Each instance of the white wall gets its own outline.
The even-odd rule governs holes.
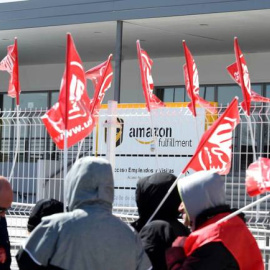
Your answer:
[[[24,66],[20,67],[20,78],[22,91],[47,90],[58,90],[63,72],[64,68],[64,64],[53,64],[47,65]],[[226,67],[234,61],[234,54],[226,55],[194,56],[199,72],[200,84],[232,84],[233,82],[226,71]],[[121,97],[121,102],[126,103],[131,103],[144,102],[139,70],[138,63],[138,59],[132,60],[124,60],[122,66]],[[184,57],[177,58],[164,58],[154,59],[154,64],[152,70],[153,79],[156,86],[184,85],[182,66],[184,62]],[[270,82],[270,53],[258,53],[254,54],[245,54],[246,59],[248,66],[252,83],[265,82]],[[0,72],[0,92],[6,92],[8,85],[8,81],[9,75],[5,72]],[[114,85],[109,89],[104,101],[106,101],[113,98]],[[98,63],[85,63],[84,66],[86,70],[96,65]]]

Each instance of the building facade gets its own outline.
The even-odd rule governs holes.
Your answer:
[[[48,108],[57,100],[61,78],[63,73],[65,62],[65,39],[67,31],[72,34],[86,70],[105,60],[110,53],[114,53],[114,83],[106,95],[104,102],[110,99],[115,99],[123,103],[144,103],[135,44],[137,39],[141,40],[141,45],[148,53],[154,62],[152,71],[156,92],[164,101],[189,101],[185,93],[182,66],[184,62],[183,52],[181,41],[185,39],[193,54],[198,67],[201,89],[199,93],[207,99],[224,104],[228,103],[235,94],[242,98],[241,90],[236,86],[227,73],[226,66],[234,62],[233,39],[237,35],[241,48],[245,55],[249,69],[253,89],[263,95],[270,97],[270,81],[269,77],[270,55],[270,40],[267,36],[267,30],[270,25],[270,2],[266,1],[239,0],[231,1],[194,0],[186,1],[173,0],[165,1],[98,0],[100,1],[79,0],[30,0],[10,1],[6,0],[0,2],[0,58],[5,56],[7,46],[13,43],[13,38],[18,37],[20,68],[20,78],[22,91],[21,98],[21,108]],[[6,96],[9,75],[1,71],[0,76],[1,108],[11,108],[15,106],[13,100]],[[91,86],[89,82],[89,93],[91,96]]]

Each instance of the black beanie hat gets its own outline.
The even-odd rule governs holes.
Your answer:
[[[32,232],[35,228],[41,221],[42,217],[49,216],[53,214],[60,213],[62,213],[64,209],[63,204],[63,203],[54,199],[43,199],[39,201],[38,201],[32,210],[28,220],[27,228],[29,232]]]

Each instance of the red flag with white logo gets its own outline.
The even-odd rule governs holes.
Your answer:
[[[231,103],[225,111],[213,124],[203,135],[197,148],[194,155],[186,166],[182,173],[184,173],[190,168],[196,171],[207,170],[217,170],[217,173],[224,175],[228,174],[230,170],[231,165],[232,151],[232,133],[235,128],[240,121],[239,113],[238,108],[238,98],[234,98]]]
[[[270,191],[270,159],[260,157],[259,160],[250,164],[246,172],[246,189],[249,196],[254,196],[265,193],[266,191]]]
[[[195,108],[196,103],[207,110],[211,113],[217,113],[217,109],[210,104],[210,103],[199,96],[199,79],[197,67],[194,59],[190,51],[185,42],[184,40],[183,43],[184,51],[186,62],[187,63],[183,65],[185,84],[188,95],[191,100],[191,101],[188,105],[188,107],[193,115],[196,116],[196,106]]]
[[[94,127],[94,121],[89,108],[90,100],[87,94],[85,72],[80,58],[70,33],[67,36],[67,50],[66,69],[62,79],[58,101],[42,118],[48,132],[59,149],[64,149],[64,143],[65,129],[67,132],[67,147],[70,147],[78,142],[90,134]]]
[[[8,95],[13,98],[16,98],[16,104],[19,105],[19,95],[21,91],[20,89],[19,76],[19,70],[18,51],[17,40],[15,37],[14,45],[12,45],[8,46],[7,50],[7,54],[0,63],[0,70],[5,71],[7,71],[10,75],[9,86],[8,91]]]
[[[238,73],[238,83],[240,86],[242,90],[244,100],[241,104],[242,107],[245,112],[248,116],[250,116],[251,96],[251,85],[250,78],[246,62],[244,56],[239,47],[237,38],[235,38],[234,41],[234,49],[236,61],[236,65]],[[234,64],[229,67],[230,69]],[[234,77],[233,75],[233,79],[235,80]],[[231,74],[229,70],[228,70],[230,74]]]
[[[111,63],[112,55],[110,55],[106,61],[95,67],[85,72],[86,78],[91,80],[94,86],[94,95],[92,100],[91,98],[90,109],[91,112],[93,116],[93,114],[97,114],[100,108],[102,102],[105,95],[105,93],[110,87],[112,82],[113,76],[113,71]]]
[[[239,79],[239,74],[237,66],[237,64],[236,62],[231,65],[227,67],[227,70],[233,80],[241,87],[240,78]],[[264,97],[260,95],[251,89],[251,101],[257,102],[261,102],[270,103],[270,98]]]
[[[142,85],[148,111],[150,112],[151,109],[159,108],[165,106],[165,104],[153,93],[154,87],[153,79],[151,74],[151,70],[153,63],[153,62],[148,55],[146,51],[141,48],[139,40],[137,42],[137,50],[139,62],[140,71],[141,75]]]

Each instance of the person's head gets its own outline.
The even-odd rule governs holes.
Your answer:
[[[92,204],[101,204],[106,205],[111,208],[113,203],[114,193],[113,174],[112,169],[110,163],[106,160],[102,158],[90,157],[83,157],[74,163],[72,167],[69,171],[66,177],[67,189],[67,202],[68,210],[72,211],[77,208],[81,208],[83,205]]]
[[[179,207],[179,211],[183,214],[184,223],[187,225],[191,225],[194,230],[195,226],[196,226],[195,221],[199,214],[208,209],[223,205],[225,205],[226,201],[225,196],[224,179],[218,174],[207,171],[200,171],[189,176],[178,180],[178,188],[182,201]]]
[[[176,179],[175,175],[167,173],[156,173],[146,177],[139,180],[137,184],[136,195],[136,201],[139,215],[143,222],[147,222],[158,206]],[[178,211],[178,207],[181,201],[176,186],[157,213],[154,219],[167,220],[176,219],[179,215]]]
[[[10,184],[6,178],[2,176],[0,176],[0,217],[3,216],[1,217],[5,216],[5,212],[10,208],[13,200],[13,192]]]
[[[63,203],[57,200],[53,199],[43,199],[39,201],[38,201],[32,210],[28,220],[28,222],[27,226],[28,232],[32,232],[40,223],[42,218],[46,216],[49,216],[58,213],[62,213],[64,210]]]

